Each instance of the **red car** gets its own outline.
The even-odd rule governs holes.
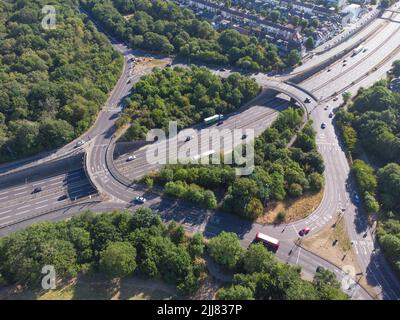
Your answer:
[[[310,228],[308,227],[306,227],[299,231],[299,235],[302,236],[306,235],[310,232]]]

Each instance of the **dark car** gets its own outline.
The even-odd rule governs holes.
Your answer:
[[[244,139],[248,138],[247,137],[247,134],[243,134],[241,138]]]
[[[321,126],[322,129],[325,129],[326,127],[326,123],[322,123]]]
[[[316,268],[316,272],[320,272],[324,270],[325,269],[321,266],[319,266]]]
[[[61,196],[56,200],[58,201],[62,201],[67,199],[69,197],[67,195],[63,195]]]
[[[306,227],[304,228],[299,231],[299,235],[302,236],[307,235],[310,231],[311,229],[308,227]]]
[[[41,187],[37,187],[33,189],[35,190],[32,191],[32,194],[38,193],[42,191],[42,188]]]
[[[218,70],[221,72],[223,72],[227,70],[223,68],[222,68]]]
[[[223,121],[219,121],[217,124],[217,126],[219,126],[223,124]]]
[[[308,97],[303,101],[306,103],[310,103],[311,101]]]

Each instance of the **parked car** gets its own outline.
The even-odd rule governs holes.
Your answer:
[[[137,158],[136,157],[135,155],[130,155],[127,159],[127,161],[131,161]]]
[[[193,139],[195,137],[193,136],[187,136],[185,140],[185,142],[187,142]]]
[[[219,69],[220,72],[223,72],[227,70],[224,68]]]
[[[138,197],[135,197],[135,202],[142,204],[146,202],[146,198],[140,196],[136,196]]]
[[[322,129],[325,129],[326,127],[326,123],[322,123],[321,126]]]
[[[247,134],[243,134],[241,138],[244,139],[248,138],[247,137]]]
[[[303,101],[306,103],[310,103],[311,101],[308,97]]]
[[[329,118],[333,118],[334,114],[332,112],[330,113],[329,114]]]

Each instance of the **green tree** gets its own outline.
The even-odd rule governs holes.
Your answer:
[[[112,278],[123,277],[131,274],[135,271],[136,267],[136,250],[130,243],[126,242],[110,242],[107,246],[100,254],[100,260],[99,264],[100,270]]]
[[[235,269],[238,263],[243,256],[244,250],[241,246],[240,242],[236,234],[222,231],[219,235],[214,237],[210,239],[208,246],[208,250],[212,258],[219,264],[225,268],[229,270]]]
[[[233,285],[227,288],[222,288],[218,290],[217,295],[217,299],[222,300],[254,300],[253,293],[251,289],[250,288],[239,285]]]
[[[251,244],[244,254],[243,261],[244,269],[247,273],[264,272],[271,272],[276,265],[276,263],[271,252],[267,251],[263,245],[259,243],[260,244]]]

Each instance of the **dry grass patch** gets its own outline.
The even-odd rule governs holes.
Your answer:
[[[24,290],[16,286],[8,288],[0,292],[0,299],[19,300],[118,300],[168,300],[176,297],[176,292],[175,288],[162,282],[150,279],[144,279],[137,277],[132,277],[121,279],[109,280],[98,274],[93,276],[80,276],[65,284],[59,286],[54,290],[44,291]]]
[[[335,216],[320,232],[305,238],[302,242],[301,246],[329,261],[339,267],[349,265],[354,267],[356,273],[360,273],[361,269],[353,252],[351,243],[346,228],[344,219],[337,216]],[[359,282],[373,297],[377,294],[373,287],[369,286],[364,275]],[[358,275],[357,280],[360,278]]]
[[[318,193],[309,193],[295,199],[290,199],[283,201],[271,202],[267,208],[267,212],[261,217],[257,219],[257,222],[263,224],[269,224],[276,223],[279,212],[284,212],[285,214],[284,220],[280,221],[282,223],[288,223],[296,221],[305,218],[315,210],[319,205],[322,200],[323,196],[323,189]]]

